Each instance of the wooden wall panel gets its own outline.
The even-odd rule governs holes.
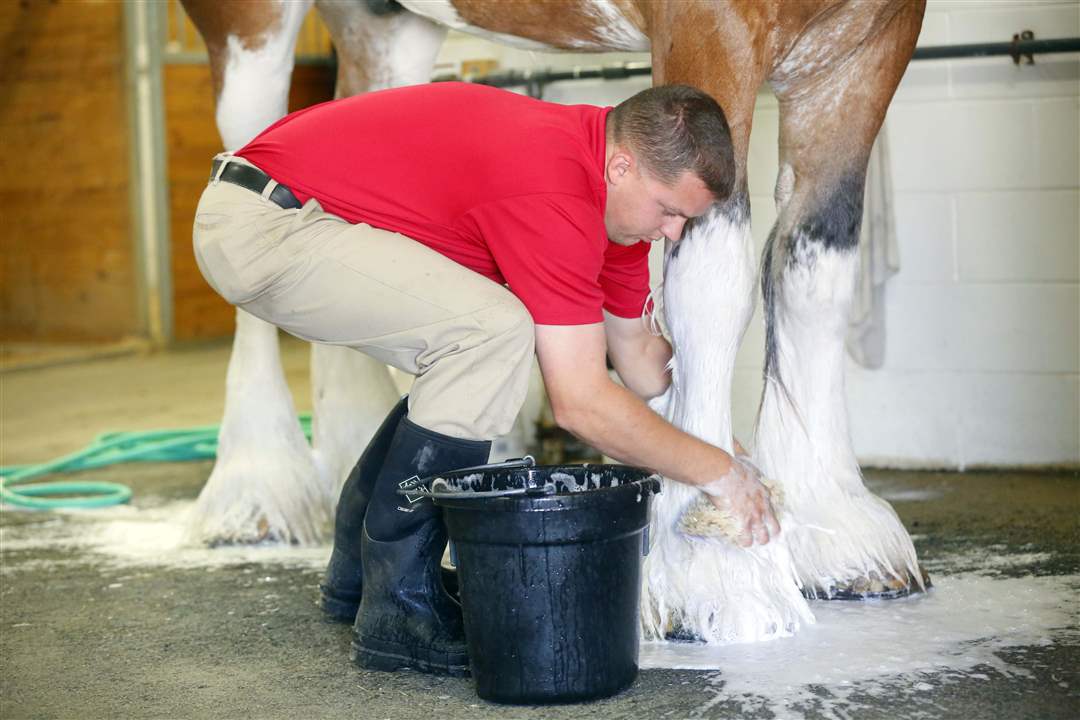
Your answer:
[[[111,341],[137,332],[134,262],[129,216],[127,124],[124,91],[123,5],[112,2],[24,0],[0,3],[0,137],[4,138],[0,161],[0,339],[7,341]]]
[[[205,283],[195,262],[191,247],[191,231],[195,209],[200,195],[207,182],[212,158],[222,147],[214,120],[214,100],[208,65],[166,65],[164,84],[174,296],[174,333],[178,341],[227,336],[233,332],[234,310]],[[329,99],[333,96],[333,70],[330,66],[302,65],[294,70],[289,106],[293,110]]]

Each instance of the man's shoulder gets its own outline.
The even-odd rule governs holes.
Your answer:
[[[583,235],[606,241],[603,208],[586,187],[582,192],[559,190],[538,190],[504,194],[490,198],[474,206],[467,215],[474,217],[481,216],[502,225],[508,225],[520,228],[531,227],[537,234],[545,236],[551,241],[565,234],[564,229],[575,228],[577,236]]]

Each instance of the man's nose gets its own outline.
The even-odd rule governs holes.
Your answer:
[[[660,229],[661,233],[670,241],[675,241],[679,240],[686,222],[686,218],[678,217],[674,217],[663,222]]]

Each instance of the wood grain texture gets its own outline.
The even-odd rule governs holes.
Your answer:
[[[4,341],[112,341],[136,333],[134,256],[129,218],[127,124],[124,94],[122,4],[26,0],[0,4],[0,133],[5,147],[0,156],[0,335]]]

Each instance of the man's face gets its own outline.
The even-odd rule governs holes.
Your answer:
[[[607,198],[605,213],[605,223],[609,239],[620,245],[629,246],[639,242],[649,242],[666,238],[674,242],[680,239],[686,220],[705,214],[715,199],[702,180],[689,172],[684,172],[674,185],[667,185],[652,177],[629,151],[615,148],[606,164]]]

